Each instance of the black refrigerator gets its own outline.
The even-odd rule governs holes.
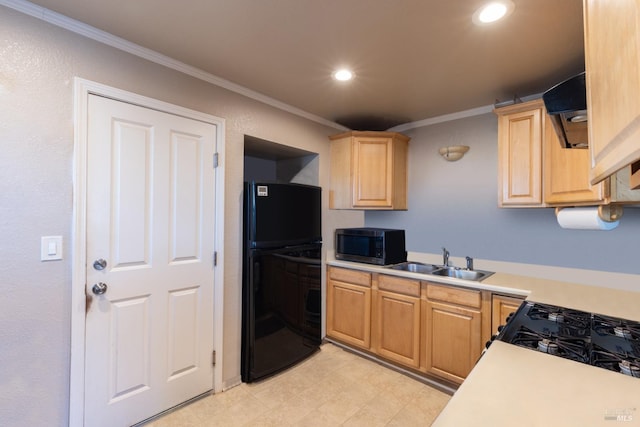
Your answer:
[[[263,379],[279,372],[306,358],[318,350],[321,338],[321,191],[319,187],[297,184],[265,183],[249,182],[244,187],[242,325],[241,370],[242,381],[247,382]]]

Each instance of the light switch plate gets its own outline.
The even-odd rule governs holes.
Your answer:
[[[41,236],[41,261],[62,260],[63,243],[62,236]]]

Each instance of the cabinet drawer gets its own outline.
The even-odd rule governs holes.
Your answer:
[[[481,308],[481,292],[479,291],[457,288],[449,286],[446,286],[429,283],[427,287],[427,298],[431,300],[438,300],[470,307]]]
[[[339,268],[329,267],[329,277],[330,279],[348,283],[362,286],[371,287],[371,274],[365,272],[354,270]]]
[[[411,296],[420,297],[420,282],[417,280],[413,280],[396,277],[395,276],[379,275],[378,280],[378,285],[379,289]]]

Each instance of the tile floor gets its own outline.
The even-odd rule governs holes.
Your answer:
[[[144,427],[164,427],[217,426],[225,427],[246,426],[258,427],[267,426],[364,426],[368,427],[385,426],[429,426],[449,400],[449,395],[367,359],[346,351],[335,345],[326,342],[320,351],[305,361],[279,375],[257,383],[242,384],[229,390],[200,400],[151,422]]]

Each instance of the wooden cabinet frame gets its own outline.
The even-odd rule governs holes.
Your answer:
[[[353,131],[331,136],[331,166],[329,198],[330,209],[397,210],[406,210],[408,198],[407,194],[408,182],[407,166],[409,137],[395,132],[373,132]]]
[[[426,372],[458,384],[462,383],[481,355],[485,342],[489,339],[491,332],[491,302],[490,293],[486,291],[467,289],[447,285],[425,282],[426,290],[426,299],[424,305],[426,313],[423,331],[425,355],[424,361]]]
[[[504,107],[496,111],[498,115],[498,148],[499,162],[498,181],[499,195],[498,199],[500,207],[539,206],[543,205],[542,182],[542,140],[543,106],[541,102],[531,102]]]
[[[371,314],[372,310],[371,289],[371,273],[368,273],[346,269],[329,267],[327,277],[327,335],[338,339],[348,344],[367,350],[371,348]]]
[[[612,202],[622,202],[608,179],[595,185],[590,185],[589,172],[589,153],[587,149],[571,148],[562,148],[542,100],[539,99],[496,109],[495,112],[498,116],[499,190],[499,207],[542,207],[600,205]]]
[[[603,1],[599,0],[584,0],[585,59],[589,129],[589,150],[591,158],[591,170],[590,177],[592,183],[600,182],[625,166],[636,163],[631,168],[631,189],[640,183],[640,98],[640,5],[636,0]]]
[[[492,319],[502,319],[503,313],[509,306],[517,308],[522,300],[515,297],[493,295],[488,291],[417,280],[405,277],[355,270],[341,267],[327,266],[327,336],[340,342],[418,373],[432,375],[451,384],[460,384],[476,363],[492,333]]]
[[[420,335],[421,322],[420,281],[384,275],[377,275],[377,287],[374,279],[374,298],[372,347],[378,355],[411,368],[418,369],[420,365],[421,333]]]
[[[526,297],[504,296],[506,295],[492,294],[492,309],[491,330],[493,335],[497,333],[498,326],[506,324],[506,319],[509,314],[516,311]]]

